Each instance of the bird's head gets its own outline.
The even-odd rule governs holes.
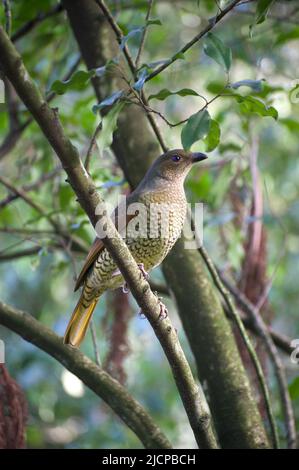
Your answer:
[[[195,153],[181,149],[175,149],[166,152],[159,157],[154,163],[152,167],[152,174],[153,174],[163,179],[171,181],[180,180],[184,180],[189,171],[194,163],[202,161],[208,157],[202,153]]]
[[[186,176],[194,163],[199,162],[208,158],[204,153],[195,153],[181,149],[175,149],[166,152],[157,158],[149,169],[145,176],[136,189],[142,191],[155,190],[166,185],[173,187],[174,184],[183,184]]]

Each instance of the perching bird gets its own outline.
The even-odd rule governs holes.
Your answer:
[[[193,153],[179,149],[175,149],[162,154],[152,165],[138,186],[126,199],[127,212],[134,215],[125,215],[126,234],[125,241],[144,274],[161,263],[173,246],[180,235],[186,217],[187,203],[184,188],[184,181],[193,163],[201,161],[208,157],[202,153]],[[64,343],[77,347],[81,344],[86,332],[93,312],[100,296],[108,289],[114,289],[124,285],[124,280],[114,261],[100,238],[96,238],[87,257],[85,263],[76,283],[75,291],[83,284],[82,292],[65,332]],[[120,210],[120,205],[115,212],[115,222],[117,227]],[[136,207],[136,203],[142,204]],[[129,210],[130,206],[133,210]]]

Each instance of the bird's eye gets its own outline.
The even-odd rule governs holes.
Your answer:
[[[172,157],[172,161],[177,162],[179,162],[181,158],[179,155],[175,155],[173,156]]]

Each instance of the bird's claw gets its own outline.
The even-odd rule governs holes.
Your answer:
[[[159,314],[159,320],[163,320],[167,318],[168,316],[168,310],[166,306],[159,300],[160,313]]]
[[[129,292],[129,290],[127,282],[125,282],[122,287],[122,291],[124,294],[128,294]]]
[[[149,275],[147,271],[145,270],[144,265],[143,263],[139,263],[138,266],[144,278],[144,279],[148,280],[149,279]]]
[[[144,313],[143,313],[141,309],[138,313],[141,319],[145,319],[146,317]]]

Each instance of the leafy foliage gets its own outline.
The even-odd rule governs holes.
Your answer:
[[[205,54],[215,60],[218,64],[224,68],[226,72],[229,72],[231,66],[232,60],[232,54],[231,49],[224,44],[217,36],[212,33],[208,33],[207,38],[204,44],[204,50]]]
[[[95,75],[94,71],[85,72],[87,71],[80,70],[80,71],[75,72],[69,80],[65,81],[56,80],[51,87],[51,91],[60,95],[61,95],[70,90],[75,91],[79,91],[83,90],[86,86],[91,77]]]
[[[193,144],[207,135],[209,131],[211,123],[211,119],[208,111],[205,109],[196,113],[189,118],[187,123],[183,128],[181,134],[181,139],[183,148],[187,150],[191,148]]]

